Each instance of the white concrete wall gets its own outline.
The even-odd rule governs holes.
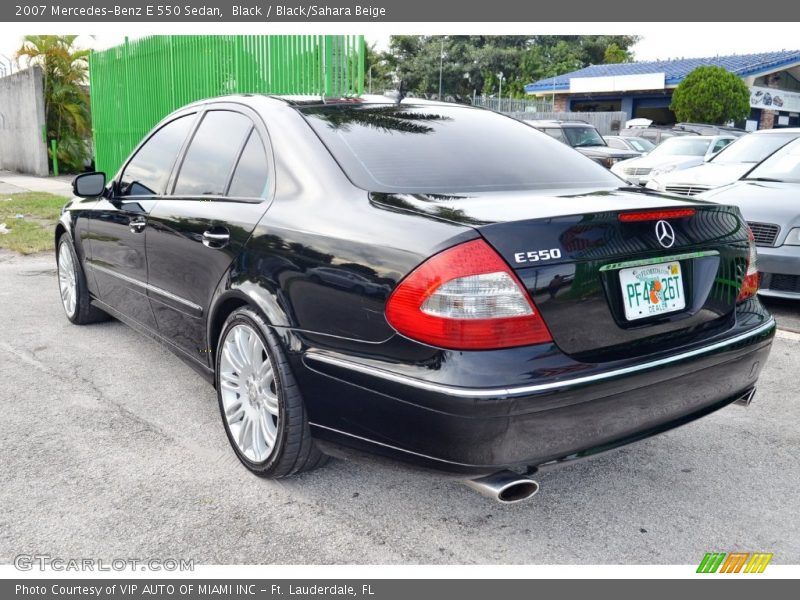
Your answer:
[[[41,68],[35,67],[0,78],[0,169],[40,176],[48,176],[48,158],[46,144],[43,134],[45,125],[45,113],[43,91],[43,78]]]

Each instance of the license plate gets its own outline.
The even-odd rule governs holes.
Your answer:
[[[630,321],[681,310],[686,307],[680,262],[663,263],[624,269],[619,271],[620,282],[626,319]]]

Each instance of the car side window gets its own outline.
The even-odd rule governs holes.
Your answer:
[[[234,164],[245,139],[252,127],[252,121],[243,114],[226,110],[210,110],[205,115],[190,143],[178,175],[174,190],[174,195],[197,196],[220,196],[224,194]]]
[[[153,134],[139,149],[126,166],[120,178],[119,187],[119,193],[123,196],[148,196],[159,195],[163,193],[177,155],[191,128],[195,115],[189,114],[178,118],[166,124]]]
[[[566,143],[566,140],[561,128],[544,128],[539,130],[563,143]]]
[[[257,131],[253,129],[238,161],[233,176],[227,195],[234,197],[260,197],[264,194],[269,178],[269,169],[267,156],[263,142]]]
[[[721,150],[731,142],[733,140],[727,139],[719,139],[714,145],[711,151],[713,153],[715,153]]]

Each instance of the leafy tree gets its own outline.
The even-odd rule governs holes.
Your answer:
[[[621,48],[616,43],[612,43],[605,49],[604,56],[604,64],[615,64],[619,63],[630,62],[631,58],[630,52]]]
[[[50,140],[55,139],[58,144],[58,161],[65,171],[81,171],[88,154],[86,140],[91,136],[88,84],[88,61],[89,51],[76,49],[74,43],[77,35],[30,35],[23,38],[23,43],[15,54],[18,65],[23,60],[27,67],[38,66],[42,68],[44,81],[44,98],[48,146]]]
[[[685,121],[718,124],[745,119],[750,113],[749,89],[739,77],[719,66],[700,66],[693,70],[678,86],[674,91],[670,108],[676,115],[679,121]]]
[[[405,36],[392,36],[389,50],[380,57],[389,68],[396,81],[402,80],[405,89],[419,95],[438,96],[440,69],[441,64],[442,91],[445,98],[464,100],[472,97],[473,93],[490,95],[499,93],[499,73],[503,74],[503,96],[525,97],[524,86],[532,81],[579,69],[592,64],[630,61],[632,57],[629,48],[639,39],[634,36],[541,36],[519,35],[487,36]]]
[[[389,62],[384,54],[375,50],[375,43],[365,47],[365,74],[364,89],[373,93],[382,94],[385,90],[394,88],[392,78],[393,64]]]

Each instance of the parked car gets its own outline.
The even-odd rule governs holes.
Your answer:
[[[320,466],[331,443],[356,446],[470,477],[470,485],[502,501],[517,501],[535,494],[539,484],[517,471],[592,454],[673,428],[737,401],[749,401],[770,349],[776,324],[757,298],[751,265],[755,251],[736,208],[627,189],[605,169],[561,143],[513,119],[482,109],[437,102],[269,97],[251,94],[201,101],[176,111],[155,127],[107,184],[104,173],[83,174],[73,181],[76,197],[66,205],[55,232],[61,298],[68,320],[82,325],[111,315],[160,340],[216,386],[222,422],[236,457],[252,472],[267,477],[283,477]],[[375,285],[331,285],[336,270],[356,273]]]
[[[644,156],[617,163],[611,168],[612,172],[634,185],[646,185],[650,178],[663,174],[700,165],[737,138],[729,136],[697,136],[676,137],[665,140],[649,153]]]
[[[800,128],[760,130],[739,138],[701,165],[682,170],[661,174],[651,177],[647,184],[647,188],[670,193],[692,196],[714,188],[733,183],[749,171],[757,164],[787,143],[800,136]]]
[[[796,139],[772,154],[736,183],[701,194],[697,198],[739,207],[753,233],[758,252],[758,268],[761,278],[759,294],[800,300],[800,202],[800,139]]]
[[[672,131],[677,131],[692,132],[701,135],[731,135],[735,137],[745,136],[748,132],[747,130],[729,126],[697,123],[685,122],[680,122],[672,126]]]
[[[668,139],[675,137],[691,136],[700,135],[695,132],[687,130],[675,130],[669,127],[649,126],[651,127],[631,127],[620,130],[620,137],[645,139],[656,145]]]
[[[625,128],[619,134],[624,137],[634,137],[648,139],[657,145],[664,140],[674,137],[692,135],[728,135],[734,137],[738,137],[748,134],[746,130],[728,126],[683,122],[668,126],[653,125],[652,120],[643,118],[628,120]]]
[[[618,162],[639,156],[641,152],[610,147],[594,126],[586,122],[572,121],[532,121],[523,121],[532,127],[568,145],[605,167],[609,168]]]
[[[624,150],[629,150],[635,152],[640,156],[644,154],[648,153],[654,149],[656,145],[648,139],[644,138],[607,135],[603,137],[609,147]]]

